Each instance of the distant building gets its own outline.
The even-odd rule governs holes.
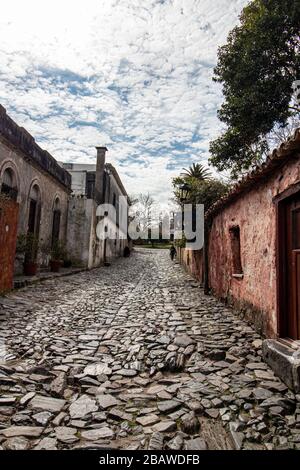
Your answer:
[[[66,237],[67,225],[68,200],[71,192],[71,175],[59,165],[55,159],[46,151],[40,148],[31,135],[23,128],[18,126],[7,114],[5,109],[0,104],[0,192],[16,204],[18,212],[16,234],[24,234],[31,233],[40,240],[40,244],[48,248],[48,255],[43,260],[43,254],[39,253],[39,262],[43,264],[48,262],[50,250],[55,240],[65,241]],[[16,263],[16,273],[22,273],[22,264]],[[10,234],[16,231],[11,226]],[[4,245],[0,250],[5,250]],[[8,211],[6,202],[6,213]],[[3,225],[0,221],[3,231]]]
[[[125,248],[128,244],[127,231],[123,231],[119,224],[120,217],[127,220],[128,216],[127,205],[128,197],[127,193],[115,168],[110,163],[105,163],[106,147],[97,147],[97,164],[61,163],[62,167],[72,175],[72,194],[70,198],[67,235],[68,247],[74,258],[88,268],[94,268],[103,263],[108,263],[112,258],[123,255]],[[116,220],[108,213],[101,217],[97,217],[96,213],[97,207],[101,204],[110,204],[115,208]],[[99,239],[96,232],[96,228],[99,223],[103,239]]]
[[[41,148],[24,128],[18,126],[7,114],[5,109],[0,104],[0,293],[13,287],[13,274],[22,274],[25,255],[16,253],[17,236],[30,234],[38,242],[39,248],[35,264],[42,267],[48,267],[51,251],[58,240],[66,244],[68,258],[87,268],[92,268],[108,262],[113,258],[124,254],[124,249],[128,246],[127,231],[119,221],[128,219],[127,201],[128,197],[125,189],[115,168],[105,161],[106,147],[97,147],[97,161],[95,165],[76,164],[68,163],[60,164],[46,151]],[[98,216],[96,212],[99,205],[104,203],[111,204],[115,211],[116,217],[108,210]],[[98,226],[100,239],[95,232]]]

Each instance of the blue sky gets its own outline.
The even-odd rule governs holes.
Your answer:
[[[217,57],[217,47],[225,43],[228,33],[237,22],[241,10],[248,2],[244,0],[78,0],[11,0],[1,5],[0,30],[0,102],[14,119],[31,133],[39,144],[59,160],[77,162],[95,162],[95,145],[106,145],[109,150],[107,157],[117,168],[130,194],[148,191],[158,199],[167,200],[171,194],[171,179],[185,167],[197,161],[207,165],[209,141],[219,134],[221,126],[217,118],[217,110],[222,100],[221,88],[211,80]]]

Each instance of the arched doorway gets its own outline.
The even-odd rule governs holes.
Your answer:
[[[10,199],[17,200],[18,192],[16,175],[12,168],[6,168],[3,174],[2,180],[1,191],[2,194],[6,194]]]

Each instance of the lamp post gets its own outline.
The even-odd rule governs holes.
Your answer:
[[[190,189],[189,185],[187,183],[183,183],[183,184],[179,186],[179,195],[182,207],[187,199],[188,194]]]
[[[190,187],[188,183],[184,183],[179,186],[179,197],[181,205],[182,215],[181,219],[182,223],[182,238],[184,234],[184,205],[187,200],[190,189]]]

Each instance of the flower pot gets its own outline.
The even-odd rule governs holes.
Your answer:
[[[33,262],[25,262],[24,265],[24,274],[27,276],[32,276],[36,275],[37,271],[37,267],[38,267],[37,263]]]
[[[51,260],[50,262],[50,266],[51,272],[59,272],[60,270],[61,264],[60,260]]]

